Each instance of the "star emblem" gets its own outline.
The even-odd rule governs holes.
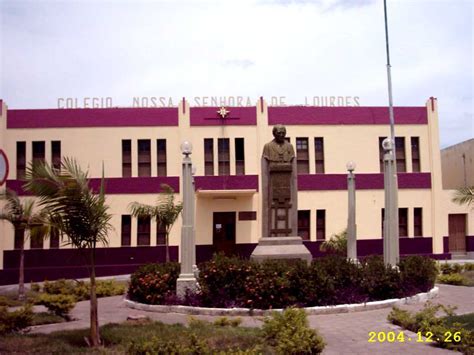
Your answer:
[[[217,112],[222,118],[226,118],[226,117],[230,111],[228,111],[223,105]]]

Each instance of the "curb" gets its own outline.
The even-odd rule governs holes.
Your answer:
[[[126,307],[149,312],[164,313],[174,313],[194,315],[225,316],[260,316],[269,315],[273,312],[282,312],[284,309],[263,310],[259,309],[239,308],[216,308],[196,307],[180,305],[151,305],[135,302],[125,298],[124,301]],[[357,312],[373,310],[408,304],[413,304],[427,301],[438,296],[439,291],[439,287],[435,287],[426,293],[420,293],[410,297],[396,299],[392,299],[356,304],[347,304],[328,306],[320,306],[303,308],[308,315],[332,314]]]

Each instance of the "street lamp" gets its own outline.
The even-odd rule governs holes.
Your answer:
[[[350,260],[357,261],[357,255],[356,218],[355,220],[356,212],[355,181],[355,177],[353,173],[355,169],[356,165],[352,160],[345,165],[349,173],[347,178],[348,182],[348,213],[347,236],[347,258]]]
[[[185,296],[186,291],[195,291],[197,287],[197,283],[194,271],[196,262],[195,251],[194,215],[194,192],[192,172],[192,162],[190,156],[192,152],[192,145],[189,141],[185,141],[180,145],[181,151],[184,156],[182,164],[182,180],[183,202],[182,218],[181,239],[180,251],[181,267],[180,274],[177,280],[177,296],[181,298]]]

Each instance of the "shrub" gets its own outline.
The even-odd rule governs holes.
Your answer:
[[[467,263],[463,265],[464,271],[474,271],[474,263]]]
[[[15,332],[25,328],[32,324],[33,315],[32,306],[31,304],[27,304],[27,305],[15,311],[9,312],[7,307],[0,306],[0,334]]]
[[[454,285],[463,285],[464,283],[464,278],[461,274],[457,273],[453,273],[451,274],[447,274],[439,275],[437,281],[440,283]]]
[[[141,267],[131,275],[131,278],[128,293],[130,299],[139,302],[150,304],[162,304],[167,296],[175,293],[176,287],[176,281],[179,275],[180,269],[179,264],[175,262],[171,263],[157,264],[148,264]]]
[[[323,242],[320,247],[321,251],[342,256],[347,256],[347,229],[337,234],[332,235],[329,240]]]
[[[98,280],[96,286],[96,291],[97,297],[107,297],[124,294],[126,291],[126,287],[123,283],[119,283],[113,280]],[[88,284],[87,286],[88,290],[90,288]]]
[[[40,285],[36,284],[38,283],[32,282],[30,286],[31,291],[36,292],[40,292],[41,290],[41,289]]]
[[[49,282],[51,281],[45,281],[43,285],[43,292],[48,294],[57,295],[61,294],[66,295],[73,295],[74,293],[75,286],[73,281],[70,280],[60,279],[55,281]]]
[[[427,292],[433,288],[438,272],[435,261],[430,258],[419,256],[409,256],[402,259],[399,263],[400,276],[405,296],[409,296],[421,292]]]
[[[285,354],[317,354],[321,353],[325,346],[324,342],[317,332],[309,327],[305,312],[301,309],[289,308],[281,313],[274,312],[271,317],[265,317],[262,329],[266,340],[276,348],[278,353]]]
[[[394,268],[385,264],[383,258],[379,256],[375,256],[365,259],[362,264],[363,274],[362,286],[364,291],[368,296],[368,300],[375,300],[397,298],[402,295],[401,278],[400,273]]]
[[[243,320],[239,317],[231,319],[229,319],[226,317],[219,317],[212,323],[216,326],[224,327],[229,326],[236,327],[240,325],[242,321]]]
[[[76,302],[75,297],[71,295],[61,294],[41,294],[38,299],[38,303],[45,306],[50,312],[67,320],[69,320],[69,313],[74,307]]]
[[[164,340],[157,337],[153,337],[149,340],[147,339],[143,339],[132,341],[127,350],[127,354],[138,354],[136,355],[147,354],[210,354],[211,352],[209,347],[205,341],[198,338],[195,334],[191,334],[188,345],[178,343],[171,340]]]

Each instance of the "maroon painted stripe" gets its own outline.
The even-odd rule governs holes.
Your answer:
[[[179,177],[138,177],[134,178],[105,178],[105,188],[106,194],[152,194],[161,192],[161,184],[165,183],[171,186],[177,194],[179,191]],[[25,182],[18,180],[7,180],[7,187],[15,191],[19,195],[32,195],[21,187]],[[90,178],[90,186],[97,192],[99,192],[101,180],[100,178]]]
[[[291,106],[287,107],[268,107],[268,119],[270,125],[280,124],[295,125],[342,125],[365,124],[389,124],[389,113],[387,107],[318,107],[296,106]],[[427,109],[424,107],[394,107],[395,124],[427,124]]]
[[[124,127],[147,126],[178,126],[178,108],[107,108],[105,109],[39,109],[17,110],[8,110],[7,124],[7,128],[61,128],[84,127]]]
[[[220,190],[243,189],[254,189],[258,191],[258,175],[233,175],[229,176],[195,176],[195,185],[197,191],[199,189],[204,190]]]
[[[311,174],[306,175],[298,175],[298,191],[316,191],[339,190],[347,190],[347,174]],[[398,184],[400,189],[431,189],[431,173],[398,173]],[[366,174],[356,174],[356,189],[359,190],[384,189],[384,178],[382,173]]]
[[[228,126],[237,125],[256,125],[256,106],[248,107],[232,107],[224,106],[229,112],[226,118],[222,118],[217,112],[220,107],[192,107],[190,110],[190,122],[191,126],[216,126],[224,125]]]
[[[3,109],[3,100],[0,99],[0,117],[2,115]]]

